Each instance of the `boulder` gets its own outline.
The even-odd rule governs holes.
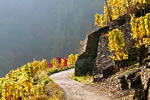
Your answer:
[[[78,61],[76,62],[75,69],[75,76],[77,76],[88,75],[86,74],[92,75],[93,67],[95,63],[95,56],[94,55],[90,55],[92,54],[90,53],[85,52],[78,57]]]

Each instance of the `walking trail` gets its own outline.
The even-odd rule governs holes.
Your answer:
[[[51,79],[55,81],[55,83],[56,83],[64,90],[66,98],[66,100],[113,100],[109,98],[111,97],[110,96],[104,92],[100,91],[97,87],[94,87],[89,85],[83,84],[74,80],[71,79],[70,76],[73,72],[74,74],[74,69],[69,69],[71,70],[68,70],[54,74],[50,76]]]

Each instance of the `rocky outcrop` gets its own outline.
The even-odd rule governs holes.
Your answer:
[[[124,39],[128,49],[129,55],[129,59],[125,61],[123,61],[123,65],[121,65],[119,61],[115,61],[111,58],[112,54],[109,49],[108,46],[108,38],[107,36],[103,37],[101,37],[99,38],[98,53],[97,51],[96,65],[93,71],[93,76],[94,82],[102,81],[102,80],[107,78],[115,73],[123,66],[133,65],[133,64],[137,63],[138,59],[137,58],[138,54],[136,48],[131,47],[133,46],[133,41],[130,34],[131,32],[130,24],[127,24],[127,26],[123,24],[123,25],[118,28],[122,30]],[[117,24],[119,23],[118,21]]]
[[[117,98],[121,98],[126,96],[130,96],[127,98],[129,99],[131,95],[133,96],[130,98],[134,98],[134,100],[147,100],[148,96],[149,94],[150,96],[149,90],[150,82],[150,78],[149,73],[150,75],[150,69],[146,68],[146,66],[142,66],[139,68],[135,66],[134,65],[132,69],[132,67],[122,71],[118,72],[110,77],[108,79],[101,83],[101,87],[105,88],[109,90],[116,95]]]
[[[92,75],[96,60],[97,53],[97,49],[100,35],[103,33],[106,33],[109,29],[109,27],[107,26],[105,27],[104,27],[88,34],[85,39],[84,41],[84,45],[82,49],[82,54],[79,55],[81,56],[79,56],[77,61],[75,65],[75,75],[77,76],[89,74]]]
[[[101,37],[99,37],[108,33],[108,31],[112,31],[111,30],[116,28],[116,26],[120,26],[124,25],[127,20],[126,21],[127,16],[130,17],[127,15],[125,14],[114,21],[108,26],[103,27],[86,35],[86,37],[84,41],[81,41],[81,43],[83,46],[81,50],[80,49],[81,53],[76,63],[75,70],[75,75],[77,76],[89,74],[92,74],[94,69],[95,69],[94,74],[95,75],[97,75],[98,74],[96,70],[99,70],[99,68],[96,68],[96,62],[98,62],[97,57],[97,55],[99,56],[98,51],[99,52],[101,52],[98,48],[99,45],[103,46],[104,44],[107,51],[104,53],[109,53],[105,55],[108,57],[102,57],[102,58],[109,60],[106,62],[102,62],[104,63],[111,62],[105,67],[103,67],[105,75],[103,75],[107,77],[110,75],[106,75],[109,73],[114,73],[111,70],[114,70],[114,66],[111,65],[115,65],[114,64],[113,60],[110,59],[110,54],[107,48],[108,41],[107,39],[105,40],[105,38]],[[107,71],[111,71],[112,72],[110,72]],[[99,58],[101,57],[98,57],[98,59]],[[108,73],[107,73],[105,72],[109,72]],[[104,42],[102,42],[103,40]],[[105,41],[106,43],[104,43]],[[100,56],[102,56],[101,54]],[[98,63],[97,65],[99,65]],[[103,43],[100,43],[101,42]]]
[[[124,25],[127,21],[128,19],[125,18],[130,17],[130,16],[126,14],[122,16],[121,16],[117,19],[115,20],[108,26],[103,27],[86,35],[86,36],[85,40],[80,42],[82,45],[83,46],[80,51],[80,55],[76,63],[75,68],[75,75],[77,76],[89,74],[92,74],[94,69],[97,70],[96,65],[96,61],[97,61],[96,59],[98,51],[98,45],[101,43],[98,41],[102,41],[102,38],[100,36],[104,35],[108,33],[108,31],[112,31],[111,30],[116,28],[116,27]],[[107,71],[112,70],[113,67],[108,65],[108,68],[104,68],[104,69],[108,69],[103,72]],[[104,44],[106,48],[108,47],[106,46],[108,45]],[[96,75],[96,71],[94,75]],[[108,60],[112,61],[111,59]],[[108,55],[111,53],[107,54]],[[112,63],[114,63],[113,61]]]
[[[119,71],[120,68],[130,66],[139,62],[138,55],[139,57],[138,52],[140,52],[141,56],[140,54],[140,58],[141,62],[145,57],[145,52],[146,54],[147,50],[143,45],[140,50],[141,51],[137,51],[137,49],[134,45],[133,47],[133,42],[130,32],[131,34],[131,27],[129,23],[125,24],[127,25],[123,25],[118,28],[122,30],[122,34],[124,38],[125,43],[127,47],[128,53],[128,59],[123,61],[121,64],[120,61],[114,61],[111,57],[113,53],[110,52],[108,46],[108,38],[107,36],[103,37],[100,37],[99,39],[98,52],[97,50],[96,66],[94,68],[93,72],[93,76],[94,82],[102,81],[102,80],[107,78],[112,75],[118,71]]]
[[[106,48],[105,54],[103,54],[107,56],[105,57],[104,58],[102,53],[102,55],[100,55],[102,51],[101,50],[103,49],[99,49],[103,44],[99,42],[106,41],[107,43],[107,39],[105,41],[105,38],[103,39],[99,36],[103,36],[101,35],[106,34],[113,29],[118,28],[122,30],[123,31],[123,35],[126,43],[129,47],[127,47],[129,52],[129,59],[126,61],[124,61],[125,65],[131,65],[137,62],[137,52],[135,48],[130,48],[130,46],[134,44],[133,43],[130,33],[131,33],[131,26],[129,22],[130,20],[130,15],[128,14],[124,14],[117,19],[112,21],[109,25],[101,28],[88,34],[86,37],[86,39],[82,42],[81,43],[83,46],[82,50],[81,48],[81,53],[78,60],[76,64],[75,70],[75,74],[76,76],[88,74],[92,74],[93,71],[94,70],[94,75],[96,78],[95,77],[96,81],[98,77],[101,78],[103,73],[104,72],[106,71],[110,73],[110,74],[114,73],[114,70],[118,69],[114,67],[114,61],[109,58],[108,56],[111,56],[107,48],[107,45],[103,42],[105,46]],[[145,5],[142,7],[144,7],[148,10],[142,9],[136,9],[136,8],[131,11],[131,13],[135,14],[136,17],[143,16],[147,13],[150,12],[150,6]],[[101,63],[102,64],[100,65],[100,61],[102,61],[102,59],[107,59],[107,61]],[[107,67],[99,67],[104,65],[101,65],[107,63],[108,61],[108,65],[105,66]],[[113,70],[110,72],[108,71]],[[111,75],[106,76],[107,77]],[[92,70],[90,69],[94,69]],[[104,71],[102,71],[103,69]],[[107,53],[109,54],[106,54]],[[90,57],[91,56],[93,57]],[[98,72],[99,71],[101,72]],[[104,76],[105,78],[105,75]]]
[[[138,52],[136,47],[133,47],[133,42],[130,32],[131,34],[131,27],[130,23],[126,23],[130,21],[130,16],[126,14],[122,16],[121,16],[117,19],[113,21],[112,22],[109,26],[106,26],[101,28],[86,35],[86,36],[85,40],[80,43],[83,45],[83,46],[81,50],[81,53],[76,63],[75,68],[75,75],[78,76],[89,74],[92,75],[93,73],[93,78],[95,82],[100,81],[106,78],[107,78],[117,72],[122,66],[129,66],[134,64],[138,62]],[[108,38],[106,34],[113,29],[116,29],[114,28],[118,28],[122,30],[124,39],[128,50],[129,56],[128,60],[124,60],[123,63],[123,65],[118,61],[114,61],[112,58],[111,60],[112,52],[111,54],[108,48]],[[142,53],[146,52],[146,49],[144,48],[142,49],[141,49],[140,53]],[[140,59],[143,59],[144,57],[145,56],[141,56]]]
[[[149,74],[150,70],[145,68],[147,67],[145,66],[144,68],[142,65],[142,67],[133,71],[131,71],[131,72],[120,77],[119,77],[122,91],[123,90],[132,89],[135,91],[134,98],[133,96],[134,100],[148,100],[149,89],[150,83],[150,78]]]

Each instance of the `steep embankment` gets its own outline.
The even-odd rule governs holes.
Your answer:
[[[75,69],[72,69],[65,71],[54,74],[49,77],[54,80],[64,91],[66,96],[66,100],[111,100],[110,96],[104,92],[100,92],[98,88],[94,87],[92,87],[89,85],[83,84],[71,79],[70,76],[72,72],[73,74],[74,70]]]

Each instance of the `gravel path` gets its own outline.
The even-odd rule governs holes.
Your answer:
[[[89,85],[83,84],[79,82],[75,81],[70,78],[71,73],[75,72],[74,71],[74,69],[70,69],[70,70],[65,71],[54,74],[49,77],[55,81],[55,83],[56,83],[64,90],[66,98],[66,100],[113,100],[109,98],[111,97],[110,96],[103,92],[101,92],[97,89],[99,88],[93,87],[92,87]]]

